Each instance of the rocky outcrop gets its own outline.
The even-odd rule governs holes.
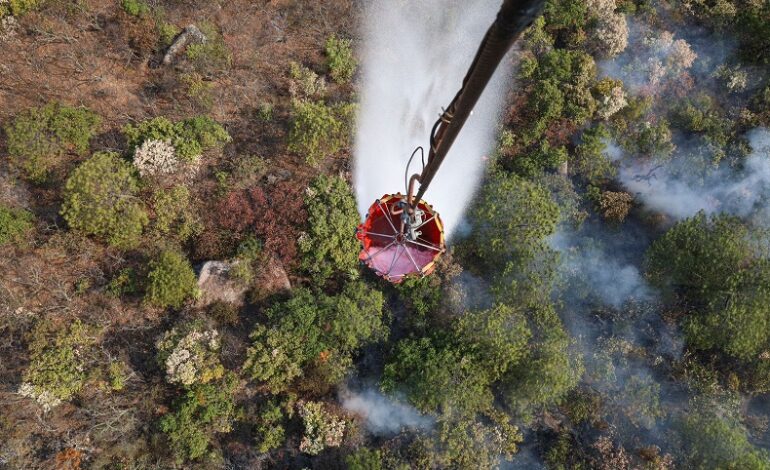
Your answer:
[[[229,275],[234,263],[222,261],[207,261],[200,268],[198,279],[198,286],[201,292],[201,296],[199,302],[203,305],[207,305],[217,301],[227,302],[238,305],[243,304],[245,294],[248,288],[245,284]]]

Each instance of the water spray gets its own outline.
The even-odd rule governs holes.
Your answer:
[[[357,227],[356,235],[363,246],[358,258],[378,274],[390,282],[399,283],[409,276],[427,276],[434,270],[436,262],[446,249],[444,226],[438,213],[422,199],[449,151],[500,63],[521,34],[540,14],[545,0],[505,0],[495,20],[485,35],[457,94],[435,123],[430,133],[428,159],[424,162],[424,150],[420,146],[413,152],[407,164],[405,175],[405,193],[387,194],[376,200],[369,209],[365,221]],[[423,163],[421,171],[408,177],[411,163],[419,152]]]

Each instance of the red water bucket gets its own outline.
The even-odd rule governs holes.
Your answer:
[[[401,233],[401,216],[392,213],[399,208],[399,202],[405,202],[405,197],[400,194],[392,195],[386,194],[370,207],[365,221],[357,227],[357,238],[361,241],[362,249],[359,255],[359,259],[378,274],[390,282],[399,283],[409,276],[426,276],[432,272],[438,259],[445,250],[445,242],[443,226],[438,214],[433,211],[432,207],[421,200],[416,208],[424,212],[423,221],[414,229],[422,233],[413,240]]]

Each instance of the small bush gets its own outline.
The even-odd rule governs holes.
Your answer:
[[[27,178],[34,182],[44,182],[48,177],[50,172],[67,152],[74,152],[81,154],[88,150],[89,142],[94,135],[101,122],[99,117],[87,109],[69,107],[53,102],[41,108],[33,108],[21,113],[5,127],[8,140],[8,151],[12,164],[22,170]]]
[[[27,236],[34,228],[33,223],[34,218],[32,214],[22,209],[12,208],[0,205],[0,246],[7,244],[22,244],[26,240]]]
[[[31,335],[28,348],[30,353],[30,363],[22,378],[22,384],[19,390],[20,394],[34,399],[47,411],[61,403],[70,399],[82,389],[86,381],[85,360],[87,356],[87,350],[96,342],[92,330],[78,321],[76,321],[67,327],[58,327],[47,321],[43,321],[37,324]]]
[[[164,308],[169,307],[180,308],[187,299],[196,297],[199,293],[196,276],[189,262],[183,254],[173,250],[166,250],[161,253],[159,257],[150,263],[150,271],[148,275],[148,282],[145,296],[145,300],[149,303]]]
[[[127,379],[126,374],[127,365],[125,363],[118,361],[114,361],[109,364],[108,372],[109,388],[113,391],[121,391],[125,388],[125,384]]]
[[[216,74],[225,72],[232,66],[232,54],[216,25],[205,22],[200,23],[200,30],[206,37],[206,42],[191,44],[187,47],[186,55],[197,71],[203,74]]]
[[[134,152],[133,162],[141,177],[146,178],[173,174],[180,170],[182,166],[182,162],[176,158],[176,150],[170,142],[166,141],[147,139]]]
[[[299,413],[303,420],[305,429],[304,435],[300,444],[300,451],[313,455],[317,455],[323,450],[328,447],[338,447],[342,442],[346,425],[346,421],[338,419],[333,415],[325,411],[322,403],[316,402],[305,402],[298,404]]]
[[[119,271],[110,281],[106,286],[106,290],[109,294],[119,298],[125,295],[129,295],[137,293],[139,290],[139,283],[135,271],[131,268],[124,268]]]
[[[172,412],[162,417],[159,423],[160,430],[166,434],[178,464],[188,460],[194,460],[204,456],[209,449],[214,439],[216,433],[231,432],[234,420],[238,418],[239,412],[233,400],[233,396],[237,386],[237,377],[231,373],[225,376],[221,381],[195,386],[188,390],[173,403]]]
[[[350,131],[350,123],[355,105],[345,104],[330,106],[321,101],[315,102],[311,101],[293,100],[293,121],[289,136],[288,151],[304,155],[308,165],[317,166],[325,158],[338,152],[348,144]]]
[[[326,93],[326,83],[323,77],[319,77],[315,72],[304,66],[293,61],[290,65],[290,77],[291,75],[290,91],[291,95],[297,98],[304,99],[311,99],[322,98]]]
[[[285,440],[285,432],[283,424],[284,418],[284,414],[280,406],[272,400],[265,404],[260,412],[259,421],[256,430],[257,438],[256,436],[257,450],[261,453],[265,453],[282,446]]]
[[[255,276],[255,264],[262,259],[262,247],[260,242],[254,237],[247,237],[238,247],[234,263],[230,270],[229,275],[233,278],[238,280],[247,286],[251,285]]]
[[[197,234],[201,231],[201,225],[192,205],[190,190],[183,186],[176,186],[172,188],[156,192],[153,198],[153,206],[155,214],[154,227],[159,233],[165,236],[171,234],[175,235],[180,241],[184,241]]]
[[[335,35],[333,35],[327,39],[325,49],[327,60],[327,65],[330,71],[331,77],[338,83],[345,83],[351,80],[355,72],[357,64],[353,52],[351,40],[339,38]]]
[[[5,2],[0,2],[0,18],[10,15],[19,16],[38,8],[44,3],[44,0],[9,0]]]
[[[132,153],[143,143],[148,140],[168,141],[174,146],[178,157],[182,160],[189,162],[196,160],[204,151],[221,146],[230,141],[231,137],[223,127],[207,116],[199,116],[174,123],[164,117],[158,117],[135,125],[129,124],[123,128],[123,132],[126,137]]]
[[[75,169],[65,183],[61,213],[71,228],[80,231],[106,239],[110,244],[120,247],[131,247],[136,245],[148,220],[143,204],[136,196],[138,189],[138,183],[131,166],[116,153],[99,153],[95,154]]]
[[[188,386],[207,383],[222,377],[224,373],[224,368],[219,359],[221,344],[217,330],[206,329],[199,321],[179,328],[174,328],[166,333],[156,344],[158,351],[158,363],[166,370],[166,378],[168,382]]]
[[[605,191],[600,194],[599,207],[604,218],[613,222],[622,223],[628,214],[633,204],[633,197],[630,193],[622,192]]]
[[[150,7],[147,4],[140,0],[122,0],[121,5],[122,8],[128,15],[136,17],[140,17],[148,15],[151,11]]]
[[[334,273],[340,272],[355,276],[358,260],[358,241],[350,233],[351,227],[355,227],[360,220],[355,199],[347,182],[340,177],[327,177],[322,175],[314,180],[306,192],[305,203],[308,213],[309,231],[299,239],[299,247],[303,257],[302,267],[315,276],[318,281],[324,281]]]
[[[212,94],[213,86],[212,82],[204,80],[202,75],[195,73],[191,73],[187,74],[183,74],[180,78],[185,87],[185,93],[196,105],[203,109],[208,110],[213,106],[213,98]]]

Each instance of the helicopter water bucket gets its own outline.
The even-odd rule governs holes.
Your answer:
[[[409,276],[424,277],[434,270],[436,261],[445,252],[445,242],[443,226],[438,214],[434,212],[432,207],[422,200],[414,207],[419,215],[418,223],[405,227],[402,223],[401,209],[406,202],[406,196],[399,194],[385,195],[370,207],[365,221],[358,226],[356,235],[363,246],[358,258],[380,276],[393,283],[399,283]]]

